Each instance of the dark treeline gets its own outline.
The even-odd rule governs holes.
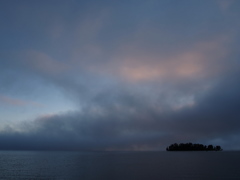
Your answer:
[[[175,143],[173,144],[172,144],[168,147],[165,149],[168,151],[222,151],[222,150],[221,146],[206,145],[200,144],[185,143],[184,145],[184,143],[180,143],[180,144]]]

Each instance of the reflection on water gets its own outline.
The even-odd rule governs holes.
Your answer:
[[[238,164],[240,161],[240,152],[64,152],[20,151],[0,151],[0,179],[70,179],[93,180],[130,180],[134,179],[139,180],[143,179],[154,180],[162,179],[167,180],[184,180],[186,179],[193,180],[212,179],[210,180],[229,179],[240,179],[240,167]]]

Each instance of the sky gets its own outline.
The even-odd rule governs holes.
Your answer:
[[[26,0],[0,0],[0,144],[0,149],[9,150],[75,150],[106,151],[154,151],[163,150],[172,143],[195,143],[219,145],[226,150],[240,150],[240,144],[240,39],[240,0],[123,0],[119,1],[115,0],[41,0],[36,1]]]

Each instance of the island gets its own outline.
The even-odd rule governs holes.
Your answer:
[[[185,143],[181,143],[179,144],[176,143],[172,144],[165,149],[168,151],[222,151],[222,150],[221,146],[205,145],[201,144]]]

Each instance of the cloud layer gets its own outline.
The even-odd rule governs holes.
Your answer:
[[[196,2],[182,1],[153,1],[94,2],[78,2],[72,1],[68,3],[60,1],[42,2],[1,2],[3,5],[1,23],[4,27],[0,33],[4,43],[0,43],[0,84],[0,107],[4,113],[0,120],[3,124],[0,129],[0,140],[2,149],[30,149],[95,150],[162,150],[171,143],[180,142],[212,143],[221,145],[226,149],[239,149],[240,145],[237,141],[239,134],[239,114],[238,109],[240,100],[239,63],[239,12],[235,7],[239,5],[239,1],[221,1],[209,0]],[[18,121],[18,115],[22,112],[24,120]],[[11,117],[11,122],[6,121]],[[67,105],[70,100],[71,106]]]

